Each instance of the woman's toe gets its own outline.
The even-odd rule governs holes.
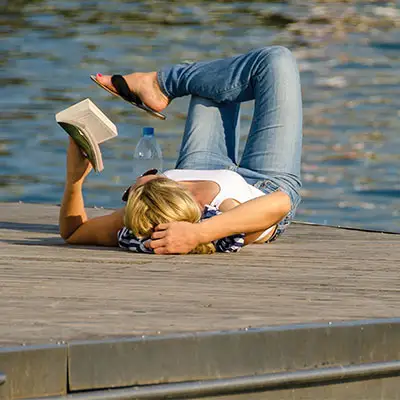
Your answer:
[[[111,90],[115,91],[115,89],[111,81],[111,75],[103,75],[99,73],[95,75],[97,76],[96,77],[97,81]]]

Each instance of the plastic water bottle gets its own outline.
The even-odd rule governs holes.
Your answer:
[[[154,168],[161,171],[163,167],[163,163],[162,152],[160,147],[155,137],[154,132],[154,128],[150,127],[144,127],[142,136],[137,145],[134,152],[134,165],[133,170],[135,178],[136,177],[140,176],[147,171]]]

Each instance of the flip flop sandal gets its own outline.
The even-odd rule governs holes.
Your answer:
[[[128,85],[122,75],[113,75],[111,79],[112,83],[116,90],[116,92],[108,88],[98,81],[94,75],[90,75],[90,78],[98,85],[110,93],[122,99],[139,108],[160,119],[165,120],[166,116],[152,109],[143,103],[141,99],[129,89]]]

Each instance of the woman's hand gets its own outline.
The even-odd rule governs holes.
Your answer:
[[[186,254],[188,253],[201,243],[200,240],[200,223],[195,224],[187,222],[173,222],[158,225],[151,237],[152,240],[149,242],[149,246],[154,249],[155,254]]]
[[[69,146],[67,152],[67,183],[71,183],[73,184],[78,183],[82,183],[86,177],[92,169],[91,165],[87,158],[85,158],[80,149],[76,144],[72,138],[69,138]]]

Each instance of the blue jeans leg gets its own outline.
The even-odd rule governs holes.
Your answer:
[[[240,132],[239,118],[240,104],[232,103],[218,104],[212,100],[201,97],[192,96],[186,121],[185,128],[176,168],[181,169],[235,169],[238,162],[238,155]]]
[[[290,195],[293,207],[297,207],[300,200],[299,190],[301,186],[300,174],[302,145],[302,105],[299,73],[293,56],[287,49],[280,47],[266,48],[260,53],[258,73],[253,79],[255,100],[253,119],[242,158],[239,165],[239,171],[243,176],[247,176],[250,183],[260,185],[259,178],[265,177],[279,185],[281,189]]]
[[[252,87],[253,79],[259,72],[259,61],[263,59],[262,53],[266,49],[274,49],[274,47],[250,51],[246,54],[228,58],[211,61],[178,64],[165,67],[158,71],[158,81],[163,92],[171,99],[188,95],[192,95],[210,99],[217,103],[232,102],[239,103],[245,101],[254,100],[254,92]]]

